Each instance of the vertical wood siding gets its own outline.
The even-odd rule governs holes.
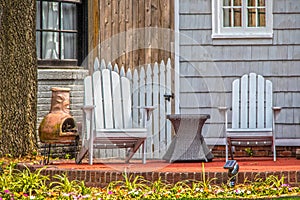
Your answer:
[[[156,28],[173,29],[174,25],[173,14],[173,0],[91,0],[89,3],[89,31],[89,52],[93,52],[92,58],[98,57],[112,62],[113,65],[117,64],[126,68],[134,68],[134,67],[156,62],[162,60],[166,62],[168,58],[172,58],[173,56],[171,52],[172,49],[173,39],[169,34],[162,34],[158,31],[150,31],[146,28]]]
[[[265,43],[261,41],[254,40],[242,45],[228,44],[230,45],[218,44],[211,39],[212,21],[211,0],[180,0],[179,10],[180,24],[180,93],[180,109],[182,113],[204,113],[211,114],[211,118],[207,121],[203,131],[206,138],[215,138],[210,141],[217,142],[216,138],[223,138],[223,129],[224,117],[218,111],[218,106],[231,106],[231,84],[234,79],[241,77],[244,73],[254,72],[262,75],[273,82],[274,98],[274,105],[284,107],[276,120],[276,133],[278,139],[295,138],[300,139],[300,39],[300,23],[298,19],[300,18],[300,1],[294,0],[273,0],[273,30],[274,34],[273,39]]]

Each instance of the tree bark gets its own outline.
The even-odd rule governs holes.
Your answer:
[[[37,65],[35,41],[35,0],[0,0],[0,95],[0,156],[11,155],[15,157],[27,155],[37,150],[37,136],[36,132],[37,106]]]

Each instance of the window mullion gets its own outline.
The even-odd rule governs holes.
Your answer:
[[[42,6],[43,2],[41,0],[39,5],[40,9],[39,7],[40,14],[39,12],[40,16],[40,27],[41,31],[39,31],[40,37],[39,35],[40,39],[40,45],[39,43],[40,47],[39,45],[40,53],[40,58],[43,58],[43,30],[42,32],[43,28],[43,12],[42,8],[43,10],[43,4]]]
[[[58,35],[59,34],[58,38],[59,42],[58,46],[60,47],[58,47],[59,49],[58,48],[59,54],[59,59],[62,59],[61,44],[61,36],[62,38],[61,31],[62,30],[61,23],[61,2],[59,2],[58,9],[58,16],[59,20],[58,21],[59,31]]]
[[[231,27],[234,27],[234,11],[233,6],[234,8],[233,1],[233,0],[230,1],[231,17]]]
[[[242,29],[246,29],[248,25],[248,9],[247,0],[242,0]]]
[[[259,18],[258,13],[258,0],[256,0],[255,3],[255,24],[256,22],[255,27],[258,27],[258,16]]]

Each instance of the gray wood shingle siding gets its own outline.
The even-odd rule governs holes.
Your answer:
[[[296,0],[273,0],[273,38],[260,40],[252,39],[242,43],[237,42],[232,39],[232,43],[226,44],[219,43],[211,37],[212,31],[212,0],[179,0],[179,22],[180,40],[179,44],[180,58],[180,107],[181,113],[193,113],[210,114],[211,118],[207,120],[203,130],[203,133],[207,139],[208,143],[214,143],[216,138],[223,137],[223,128],[224,118],[217,108],[220,106],[231,106],[231,84],[234,79],[241,77],[244,73],[254,72],[262,75],[273,82],[274,98],[273,105],[284,107],[276,120],[276,132],[277,138],[283,139],[288,138],[292,139],[297,138],[293,143],[284,143],[279,141],[279,145],[296,145],[300,140],[300,1]]]

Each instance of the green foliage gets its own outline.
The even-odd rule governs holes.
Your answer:
[[[0,196],[2,193],[2,198],[4,197],[8,198],[10,196],[14,196],[20,198],[22,198],[28,196],[36,195],[43,196],[43,194],[47,191],[48,187],[47,188],[46,181],[50,179],[47,176],[41,175],[41,171],[45,168],[42,168],[33,172],[31,172],[25,165],[25,169],[23,171],[17,170],[15,169],[16,163],[10,163],[6,166],[2,163],[1,167],[5,168],[4,169],[3,172],[0,177],[0,192],[1,190]]]
[[[71,157],[71,155],[67,153],[66,155],[65,153],[65,159],[70,159]]]
[[[9,165],[5,166],[4,165],[3,161],[1,164],[1,167],[3,171],[1,174],[0,179],[0,190],[5,190],[6,188],[10,188],[13,186],[11,186],[14,181],[13,169],[15,165],[14,163],[10,163]]]
[[[34,194],[42,194],[47,191],[46,181],[50,180],[49,179],[48,176],[41,175],[41,171],[45,168],[41,168],[33,172],[32,172],[25,166],[26,169],[21,172],[22,171],[16,170],[16,172],[14,174],[15,180],[13,186],[14,184],[14,190],[17,192],[21,192],[29,194],[31,196]]]
[[[75,192],[80,189],[79,185],[79,181],[75,180],[71,181],[69,180],[66,174],[62,174],[64,175],[55,175],[52,177],[56,179],[59,181],[55,181],[50,184],[50,186],[54,191],[64,193],[68,193]]]
[[[248,156],[252,157],[253,155],[253,150],[250,148],[245,148],[245,152],[246,152]]]
[[[214,179],[208,179],[205,175],[204,164],[202,170],[203,176],[201,181],[189,180],[180,181],[174,184],[162,181],[160,177],[157,181],[150,181],[146,180],[141,176],[134,176],[124,172],[122,180],[111,182],[108,186],[103,188],[87,187],[83,181],[74,180],[70,180],[66,174],[60,175],[54,175],[52,178],[56,180],[50,183],[49,177],[41,174],[43,168],[32,172],[26,167],[23,171],[15,169],[15,163],[11,163],[4,165],[2,161],[0,165],[3,171],[0,175],[0,199],[54,199],[65,200],[80,199],[100,199],[115,200],[143,199],[147,200],[162,199],[235,199],[240,198],[245,199],[268,198],[281,198],[298,196],[300,199],[300,188],[291,186],[285,183],[285,177],[279,177],[271,175],[264,180],[258,175],[253,182],[246,180],[243,184],[239,184],[233,187],[224,184],[220,185],[211,184]]]

